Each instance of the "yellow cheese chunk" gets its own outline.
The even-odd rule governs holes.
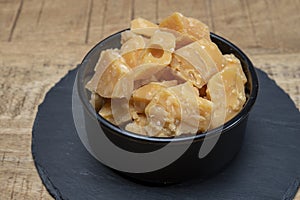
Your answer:
[[[180,104],[177,98],[166,88],[164,88],[159,91],[150,102],[145,109],[145,113],[147,117],[148,123],[146,127],[145,126],[145,130],[149,136],[155,136],[161,133],[162,132],[166,132],[163,130],[168,129],[175,135],[175,132],[180,119]]]
[[[219,112],[223,111],[225,113],[224,120],[226,121],[221,121],[216,125],[220,125],[234,117],[242,109],[246,99],[244,86],[244,82],[241,76],[240,76],[238,68],[234,67],[225,67],[225,68],[213,77],[212,77],[208,83],[207,92],[211,99],[216,105]],[[216,104],[215,102],[220,102]],[[220,105],[221,101],[222,105]]]
[[[165,50],[163,51],[173,52],[175,48],[175,41],[176,39],[174,35],[168,32],[160,31],[162,30],[157,30],[153,35],[150,40],[149,44],[149,48],[153,48],[160,49]]]
[[[177,75],[181,78],[185,80],[189,81],[195,85],[196,87],[201,88],[204,84],[205,86],[205,81],[200,74],[196,68],[184,58],[178,55],[174,54],[173,53],[173,58],[170,65],[176,72],[177,70]],[[203,65],[205,64],[203,63],[202,63]]]
[[[198,42],[203,49],[205,49],[205,50],[212,59],[215,62],[217,67],[219,71],[223,69],[226,63],[226,61],[221,52],[216,44],[211,41],[204,39],[200,39],[202,40],[198,40]]]
[[[145,48],[147,49],[142,49],[136,50],[126,53],[125,52],[122,56],[124,59],[126,63],[130,68],[134,68],[141,65],[146,64],[154,64],[158,66],[165,66],[169,65],[172,59],[172,53],[163,50],[158,48]]]
[[[143,135],[147,135],[145,129],[145,127],[148,122],[146,116],[144,114],[140,114],[138,115],[137,115],[133,122],[129,123],[125,126],[125,130],[135,133],[137,133]]]
[[[145,39],[141,36],[135,36],[125,42],[121,47],[121,54],[123,54],[133,51],[141,49],[144,49],[146,47],[146,43]]]
[[[207,48],[197,41],[190,44],[175,51],[172,62],[171,63],[171,67],[178,71],[184,79],[193,83],[196,87],[200,89],[204,85],[205,85],[212,76],[219,71],[219,70],[214,59],[216,57],[218,58],[219,56],[211,56],[211,51],[208,51]]]
[[[132,97],[134,108],[138,113],[144,113],[145,108],[152,99],[156,93],[160,91],[162,89],[168,87],[173,86],[177,84],[177,81],[167,81],[165,82],[152,82],[139,88],[133,92]]]
[[[158,25],[155,24],[145,19],[141,18],[138,18],[131,21],[131,26],[130,28],[132,32],[138,34],[143,35],[149,37],[151,37],[158,28]]]
[[[138,50],[133,50],[129,52],[123,53],[122,56],[124,59],[127,65],[131,68],[133,68],[139,65],[140,65],[142,57],[141,59],[141,57],[143,54],[145,50],[143,49],[136,49]]]
[[[134,37],[138,35],[134,33],[130,30],[127,30],[121,33],[121,43],[122,45],[129,40]]]
[[[210,101],[201,97],[199,97],[197,98],[198,104],[198,106],[200,114],[199,126],[198,130],[201,132],[204,132],[208,130],[210,126],[211,122],[211,117],[213,107],[213,103]]]
[[[161,70],[166,66],[162,65],[158,65],[155,63],[149,63],[147,64],[143,64],[136,67],[132,69],[128,72],[121,76],[116,80],[113,80],[113,90],[111,94],[112,99],[113,98],[125,98],[129,100],[131,96],[133,91],[135,88],[136,82],[140,82],[142,79],[145,83],[145,80],[150,80],[153,76],[156,73]],[[103,90],[109,90],[110,92],[110,87],[106,88],[103,85]],[[111,85],[106,85],[109,86]]]
[[[167,81],[176,80],[178,84],[181,84],[186,82],[186,80],[181,77],[176,70],[173,69],[169,66],[168,66],[164,68],[160,71],[159,71],[155,74],[154,75],[155,79],[159,82],[163,81]]]
[[[125,61],[127,65],[131,68],[133,68],[141,64],[140,60],[141,58],[142,53],[143,53],[146,46],[146,39],[141,36],[136,35],[132,37],[123,44],[121,48],[121,54]]]
[[[185,25],[186,32],[190,35],[191,35],[197,40],[204,38],[205,39],[210,41],[210,34],[208,26],[199,20],[192,18],[188,17],[186,22]]]
[[[160,89],[165,88],[165,87],[159,84],[155,83],[150,83],[134,91],[132,96],[135,108],[138,113],[143,113],[145,108],[149,102],[150,102],[153,97]]]
[[[92,93],[91,96],[90,102],[91,104],[97,112],[100,110],[104,102],[104,99],[97,94],[96,93]]]
[[[118,49],[110,49],[102,51],[99,59],[94,69],[95,73],[91,80],[87,83],[86,88],[95,93],[97,91],[99,84],[99,80],[100,78],[103,74],[106,69],[115,61],[121,58],[120,54]]]
[[[173,34],[157,30],[153,35],[150,40],[148,47],[143,53],[141,57],[141,64],[144,63],[154,63],[158,65],[162,65],[165,66],[169,65],[172,59],[172,52],[174,51],[175,47],[175,38]]]
[[[102,107],[99,112],[100,115],[107,120],[116,125],[120,125],[131,120],[131,115],[133,111],[134,110],[130,110],[130,105],[128,101],[124,98],[114,98],[112,99],[106,99],[106,101]]]
[[[110,122],[114,124],[115,124],[114,118],[112,113],[111,106],[111,101],[109,100],[107,100],[100,110],[99,113],[101,116]]]
[[[175,47],[175,38],[171,33],[164,32],[157,30],[153,35],[147,43],[144,38],[140,36],[135,36],[130,39],[126,42],[125,42],[121,48],[122,57],[123,57],[128,65],[132,68],[144,64],[148,64],[150,63],[158,65],[165,66],[169,65],[172,59],[172,53]]]
[[[164,28],[173,30],[179,33],[180,34],[175,34],[177,38],[177,46],[183,46],[193,41],[199,40],[203,38],[210,40],[210,33],[208,28],[205,24],[198,20],[193,18],[188,18],[182,15],[181,13],[176,12],[164,19],[163,19],[159,25],[160,28]]]
[[[142,59],[141,57],[143,63],[154,63],[158,65],[162,65],[165,66],[169,65],[172,59],[172,54],[169,52],[165,51],[161,49],[151,48],[149,48],[145,50],[142,55]]]
[[[226,67],[230,67],[237,68],[238,72],[238,74],[241,78],[244,84],[247,82],[247,79],[245,75],[241,65],[240,60],[236,58],[233,54],[226,54],[228,55],[224,55],[224,57],[226,60]]]
[[[168,88],[178,100],[180,105],[180,111],[179,109],[180,116],[179,118],[180,122],[175,133],[175,135],[188,134],[196,134],[198,131],[200,118],[201,118],[198,106],[198,103],[199,93],[197,89],[193,87],[193,85],[189,82],[187,82],[183,84]]]
[[[243,106],[246,100],[245,92],[244,83],[242,79],[239,75],[238,69],[234,68],[228,68],[223,71],[221,71],[221,73],[223,80],[225,84],[226,98],[227,107],[226,114],[226,120],[228,121],[238,113],[239,113]]]
[[[194,134],[199,131],[206,131],[209,125],[210,121],[210,115],[212,106],[211,102],[200,97],[197,89],[193,87],[191,83],[187,82],[186,83],[171,87],[167,88],[162,88],[153,98],[150,102],[145,109],[145,113],[147,117],[149,124],[144,128],[149,136],[167,134],[166,136],[177,136],[183,134]]]
[[[114,61],[103,73],[99,78],[98,76],[98,86],[96,90],[97,93],[101,96],[107,98],[119,97],[123,95],[115,92],[114,93],[115,87],[118,82],[122,77],[130,72],[130,69],[123,60],[119,59],[118,60]]]
[[[220,73],[217,73],[210,79],[207,85],[207,90],[206,92],[208,97],[211,101],[213,103],[213,107],[212,112],[211,121],[209,129],[212,129],[220,126],[226,122],[226,94],[224,82]]]

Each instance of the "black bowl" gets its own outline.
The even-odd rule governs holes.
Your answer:
[[[241,112],[221,127],[204,133],[193,136],[185,136],[173,138],[167,138],[149,137],[140,135],[126,131],[112,124],[97,114],[89,102],[90,96],[90,92],[85,89],[85,85],[90,79],[94,73],[94,68],[98,60],[101,51],[110,48],[120,48],[120,41],[121,31],[110,36],[97,44],[86,56],[82,62],[76,78],[76,85],[78,92],[80,104],[83,108],[84,121],[82,126],[85,132],[84,134],[80,136],[85,146],[93,156],[97,158],[102,163],[126,176],[142,182],[160,184],[177,183],[192,177],[205,178],[218,172],[232,160],[241,148],[247,123],[248,115],[256,99],[258,90],[258,79],[254,68],[251,62],[245,54],[236,46],[218,35],[211,33],[211,38],[218,46],[223,54],[234,54],[241,62],[245,74],[248,80],[245,88],[247,100]],[[129,159],[120,154],[114,154],[103,156],[103,152],[110,152],[109,147],[104,148],[105,144],[103,141],[104,136],[112,143],[119,148],[134,153],[143,153],[152,152],[161,149],[169,144],[171,152],[187,146],[187,149],[173,162],[166,166],[153,171],[149,170],[143,170],[143,163],[135,163],[140,166],[137,171],[123,170],[122,165],[128,165]],[[208,154],[203,157],[199,157],[199,151],[205,138],[207,143],[213,143],[218,136],[217,142]],[[142,154],[147,157],[148,154]],[[112,159],[115,161],[106,161]]]

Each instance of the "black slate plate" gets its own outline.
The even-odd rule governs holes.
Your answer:
[[[52,196],[58,199],[159,199],[277,199],[292,199],[297,191],[300,184],[300,113],[287,94],[278,87],[274,81],[270,80],[264,72],[257,70],[260,83],[260,88],[257,101],[250,115],[244,143],[240,152],[233,162],[220,173],[203,182],[197,180],[193,180],[174,185],[162,187],[153,187],[138,184],[124,178],[102,165],[89,154],[81,143],[75,129],[72,113],[72,91],[77,69],[71,71],[54,87],[47,94],[44,101],[39,107],[33,129],[32,151],[35,164],[44,184]]]

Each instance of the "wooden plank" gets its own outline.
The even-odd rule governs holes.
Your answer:
[[[7,0],[5,1],[0,1],[0,41],[7,41],[9,40],[13,30],[14,24],[16,24],[17,18],[21,4],[21,0]]]
[[[295,1],[291,0],[287,1],[274,1],[270,0],[264,1],[253,1],[247,0],[246,4],[248,7],[250,20],[251,20],[255,31],[255,35],[257,42],[258,53],[263,53],[270,52],[268,53],[291,52],[299,52],[300,48],[299,32],[300,22],[300,16],[298,13],[299,9],[299,1]]]
[[[273,21],[273,19],[270,14],[274,12],[273,8],[268,5],[270,4],[266,1],[254,0],[255,1],[245,0],[246,9],[246,13],[249,19],[254,32],[254,36],[256,39],[256,53],[279,53],[280,51],[279,46],[278,39],[274,31],[275,29]]]
[[[43,94],[56,82],[69,70],[75,67],[79,64],[91,46],[86,46],[74,45],[66,51],[66,46],[61,45],[41,44],[35,44],[31,45],[32,50],[28,49],[28,44],[11,45],[11,43],[7,42],[5,43],[0,43],[0,66],[1,70],[0,83],[0,96],[6,98],[0,98],[0,110],[1,116],[0,121],[3,116],[8,119],[21,117],[22,121],[33,115],[36,112],[37,106],[43,98]],[[4,129],[5,125],[0,123]],[[37,48],[40,51],[36,51]]]
[[[6,68],[5,66],[15,66],[27,68],[31,65],[38,68],[43,67],[55,66],[57,69],[64,68],[64,66],[73,66],[81,63],[82,60],[87,53],[92,47],[92,45],[72,44],[61,44],[45,42],[37,42],[33,43],[27,42],[13,42],[14,46],[9,42],[0,42],[0,63],[1,67]]]
[[[286,92],[288,93],[300,112],[300,90],[299,86],[300,72],[300,53],[290,53],[288,54],[260,54],[254,55],[250,57],[254,65],[259,68],[265,71],[271,78],[275,80],[278,85]]]
[[[274,1],[270,0],[267,0],[268,6],[271,8],[269,13],[272,19],[274,30],[275,36],[282,52],[299,52],[300,50],[299,30],[300,24],[300,17],[299,12],[300,6],[300,2],[296,0],[292,0],[282,1],[278,0]]]
[[[8,151],[6,150],[10,149],[11,152],[17,152],[30,151],[31,145],[31,130],[29,129],[27,130],[21,134],[12,134],[10,133],[6,134],[0,133],[0,145],[1,143],[0,152]],[[25,142],[19,143],[16,141],[27,141]],[[14,130],[17,131],[19,130]]]
[[[89,35],[88,36],[87,43],[94,45],[99,42],[102,38],[103,29],[104,25],[104,13],[106,12],[107,8],[107,0],[100,0],[96,1],[92,0],[91,2],[92,6],[92,9],[90,13],[91,17],[90,18]]]
[[[91,13],[91,18],[88,43],[91,44],[95,44],[104,38],[113,33],[128,27],[130,26],[130,21],[134,18],[139,17],[143,17],[156,23],[156,2],[151,0],[144,1],[130,0],[124,0],[119,2],[113,1],[102,0],[100,1],[93,1],[93,5]],[[122,12],[116,12],[116,10],[120,10]],[[147,8],[149,9],[145,9],[145,5]]]
[[[133,0],[133,11],[132,16],[133,20],[135,18],[141,17],[146,19],[154,23],[158,23],[157,18],[157,9],[158,1],[148,0],[142,0],[144,1],[137,0]]]
[[[62,1],[58,0],[53,0],[49,1],[43,0],[32,0],[30,1],[24,1],[23,9],[20,16],[19,22],[16,27],[15,31],[12,38],[15,41],[37,41],[41,42],[62,43],[85,43],[87,29],[89,6],[89,1],[77,1],[75,4],[73,0],[66,0]]]
[[[107,5],[106,8],[107,8],[104,12],[104,16],[103,31],[101,35],[101,39],[108,36],[123,29],[128,28],[130,25],[132,9],[132,0],[121,0],[119,1],[107,1]]]
[[[253,48],[257,47],[256,40],[252,26],[249,17],[248,18],[245,2],[238,0],[231,0],[230,3],[225,3],[221,0],[217,0],[215,1],[211,1],[211,9],[212,13],[215,32],[220,35],[231,41],[243,49],[246,48]]]
[[[41,199],[42,191],[45,190],[35,170],[31,154],[22,152],[19,153],[5,152],[5,155],[1,164],[0,173],[0,182],[4,184],[0,184],[0,199]],[[43,199],[52,199],[49,194],[43,196]]]

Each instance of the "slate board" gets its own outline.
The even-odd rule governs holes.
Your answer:
[[[90,155],[81,143],[75,129],[72,114],[72,91],[77,69],[71,71],[57,84],[47,94],[44,101],[39,107],[33,129],[32,152],[36,167],[44,184],[51,195],[56,199],[69,199],[73,200],[80,199],[175,199],[241,199],[292,199],[297,191],[300,183],[300,113],[286,93],[277,86],[273,80],[269,79],[264,72],[257,70],[260,87],[257,101],[250,115],[243,146],[239,154],[230,165],[221,172],[205,181],[193,180],[174,185],[161,187],[150,187],[127,180],[101,164]]]

